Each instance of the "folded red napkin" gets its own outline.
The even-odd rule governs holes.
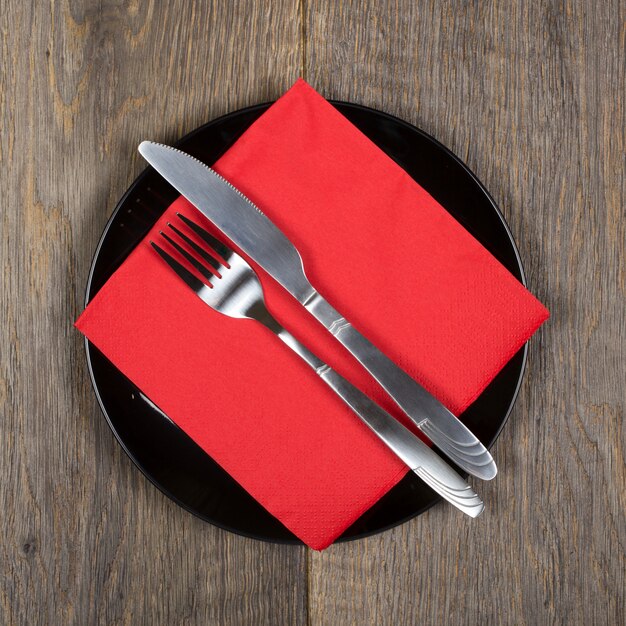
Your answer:
[[[433,199],[397,165],[301,79],[261,117],[213,167],[257,204],[299,248],[310,280],[361,331],[457,414],[468,406],[547,317],[546,309]],[[408,469],[368,430],[300,359],[257,322],[230,319],[209,309],[173,274],[146,242],[179,210],[208,227],[208,223],[185,199],[178,199],[99,292],[75,324],[132,381],[253,496],[311,548],[324,549],[404,476]],[[310,316],[266,274],[259,269],[270,311],[290,330],[321,357],[397,417],[405,419],[354,359]]]

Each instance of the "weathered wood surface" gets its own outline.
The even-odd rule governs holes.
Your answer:
[[[457,2],[392,0],[367,3],[296,0],[229,2],[23,2],[0,0],[0,173],[1,205],[0,393],[0,624],[529,624],[624,624],[626,475],[623,418],[626,377],[624,175],[626,113],[625,10],[624,2]],[[81,341],[71,324],[80,310],[92,250],[115,202],[142,167],[134,148],[144,136],[169,140],[224,112],[279,96],[300,74],[329,98],[355,101],[399,115],[435,135],[469,164],[500,203],[520,248],[532,290],[551,308],[552,318],[532,342],[527,375],[516,408],[494,451],[501,470],[496,480],[479,486],[488,506],[484,517],[471,522],[444,505],[392,531],[317,554],[295,547],[269,545],[231,535],[200,522],[166,499],[140,475],[118,446],[99,413],[88,380]]]
[[[291,2],[123,2],[104,0],[84,2],[1,2],[0,142],[2,205],[2,339],[0,475],[0,625],[138,624],[170,626],[180,624],[298,624],[306,622],[306,550],[264,544],[234,536],[199,521],[163,496],[138,472],[117,444],[100,413],[89,383],[82,342],[71,324],[81,310],[88,270],[95,245],[114,204],[144,165],[137,156],[136,145],[144,137],[172,139],[225,112],[279,96],[296,78],[301,64],[299,11]]]
[[[310,3],[305,24],[308,80],[326,96],[359,102],[397,114],[433,134],[465,160],[492,193],[505,214],[520,248],[531,288],[551,310],[552,318],[531,342],[528,371],[514,413],[493,450],[501,472],[493,483],[479,485],[488,507],[479,522],[461,518],[449,507],[440,506],[404,526],[356,544],[340,545],[311,557],[310,614],[314,624],[577,624],[623,624],[626,581],[626,492],[624,410],[626,373],[624,184],[626,77],[624,58],[626,4],[618,2],[519,2],[456,2],[374,3],[365,11],[361,2]]]

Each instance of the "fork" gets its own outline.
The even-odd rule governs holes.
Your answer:
[[[484,509],[484,503],[468,483],[417,437],[358,389],[316,356],[278,323],[266,307],[261,283],[252,267],[239,255],[185,215],[177,212],[177,216],[207,247],[200,245],[174,224],[167,222],[167,232],[160,230],[160,237],[183,257],[205,280],[201,280],[191,270],[152,240],[151,245],[161,257],[174,271],[208,306],[229,317],[256,320],[271,331],[306,362],[316,373],[388,447],[418,476],[431,488],[452,504],[471,517],[477,517]]]

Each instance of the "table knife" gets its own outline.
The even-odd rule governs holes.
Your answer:
[[[139,151],[149,164],[227,236],[236,245],[267,272],[309,311],[369,372],[403,411],[430,440],[459,467],[482,479],[492,479],[497,473],[496,465],[490,453],[472,432],[447,408],[375,346],[346,320],[311,284],[305,274],[302,258],[293,244],[263,212],[234,186],[212,169],[190,155],[169,146],[144,140],[139,147]]]

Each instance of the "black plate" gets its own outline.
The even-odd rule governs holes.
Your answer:
[[[156,407],[90,343],[86,341],[86,351],[93,385],[104,415],[118,440],[131,459],[156,486],[181,506],[205,520],[230,531],[268,541],[300,543],[298,539],[262,507],[184,433],[161,415]],[[503,217],[489,194],[468,168],[446,148],[424,132],[392,116],[354,104],[333,102],[334,106],[402,167],[458,220],[525,285],[525,278],[517,249]],[[178,194],[150,168],[139,176],[119,202],[103,233],[94,256],[88,283],[86,301],[92,298]],[[441,498],[410,472],[406,477],[349,528],[339,540],[355,539],[392,527],[425,511]],[[524,346],[462,417],[463,421],[482,441],[491,446],[503,427],[517,395],[525,364],[526,350]],[[181,139],[176,146],[209,164],[213,163],[270,104],[263,104],[235,112],[208,123]]]

